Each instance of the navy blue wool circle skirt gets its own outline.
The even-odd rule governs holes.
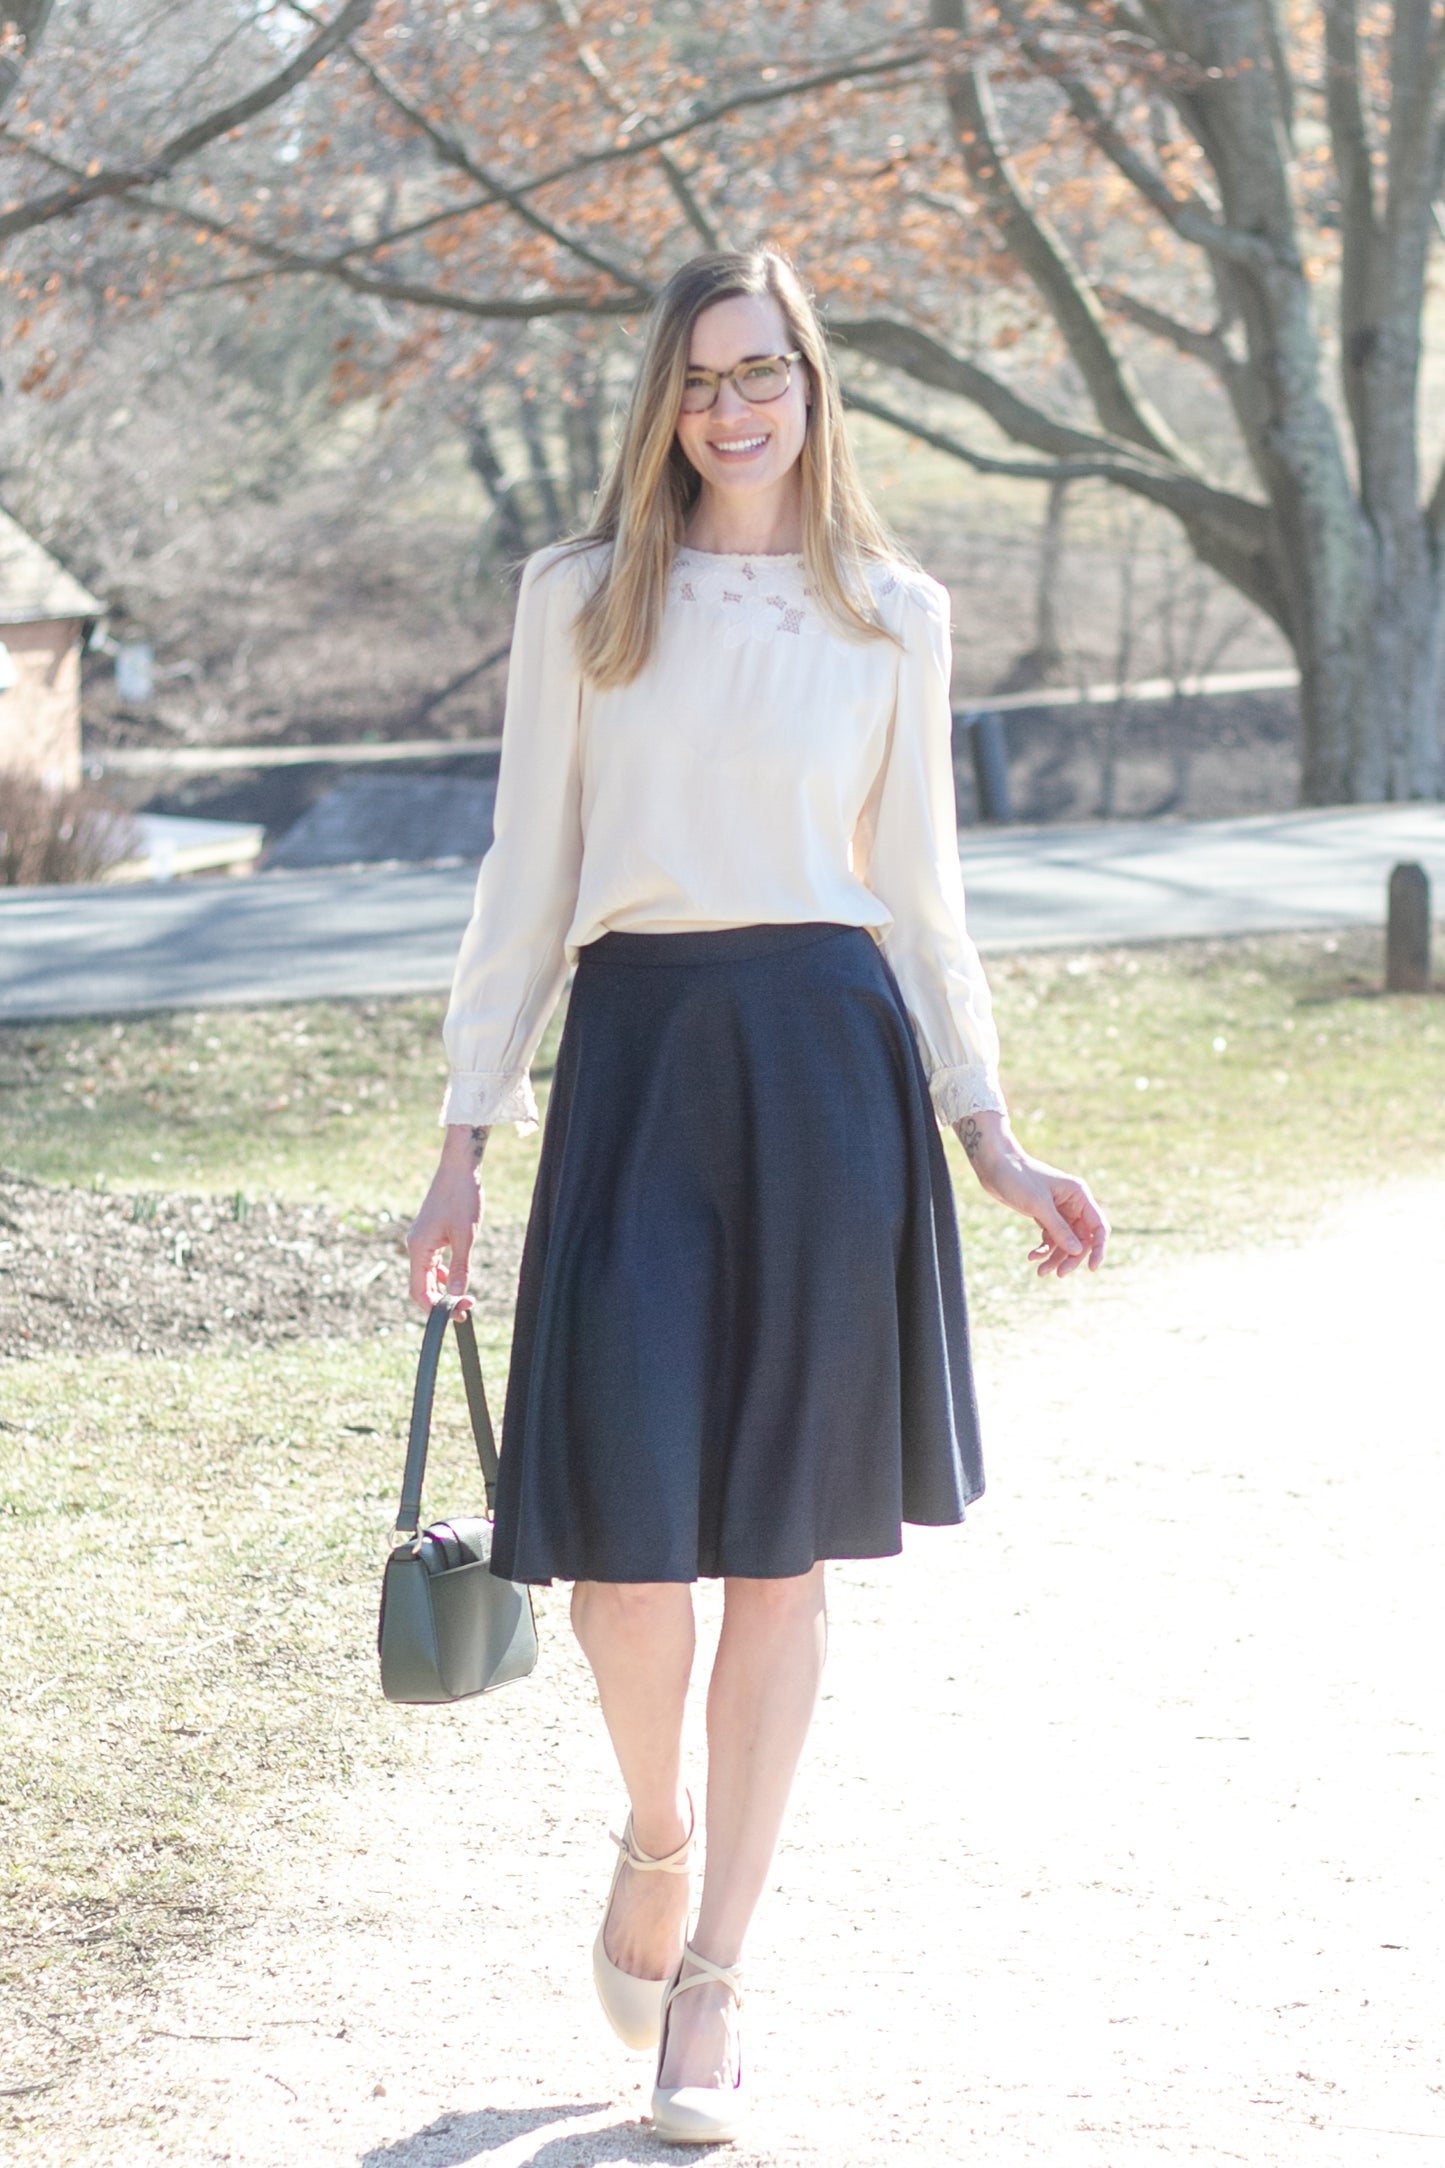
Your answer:
[[[607,933],[581,950],[559,1051],[523,1258],[504,1419],[492,1569],[511,1580],[689,1581],[699,1576],[789,1577],[824,1559],[895,1555],[903,1522],[955,1524],[983,1484],[954,1197],[924,1073],[902,996],[877,944],[864,929],[815,923],[668,934]]]

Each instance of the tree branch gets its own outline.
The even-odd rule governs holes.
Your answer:
[[[333,268],[362,257],[374,256],[445,225],[497,206],[494,194],[490,191],[441,208],[399,227],[384,230],[367,239],[350,242],[323,258],[300,258],[298,263],[308,269]],[[77,179],[83,177],[79,169],[34,142],[19,140],[0,126],[0,148],[34,159],[51,171]],[[183,205],[173,204],[131,189],[122,200],[158,215],[168,214],[187,222],[200,223],[207,214],[193,214]],[[198,282],[170,291],[187,294],[222,290],[272,276],[271,269],[264,267],[234,277]],[[211,220],[208,229],[239,244],[269,249],[277,245],[223,221]]]
[[[947,67],[943,84],[961,157],[1006,244],[1051,311],[1085,383],[1101,425],[1113,436],[1144,446],[1175,465],[1187,468],[1189,458],[1162,418],[1156,414],[1111,345],[1100,309],[1075,273],[1052,226],[1029,207],[999,145],[991,94],[982,68],[974,61]],[[965,34],[969,28],[965,0],[931,0],[931,19],[937,27]]]
[[[817,90],[880,79],[917,67],[933,58],[930,48],[922,47],[875,61],[860,61],[855,57],[802,77],[749,92],[742,92],[700,110],[688,119],[644,134],[639,130],[625,142],[582,154],[515,185],[515,194],[526,196],[605,164],[616,163],[643,156],[741,112],[762,107]]]
[[[845,392],[847,405],[881,419],[987,474],[1048,482],[1100,478],[1117,483],[1184,518],[1206,519],[1241,546],[1261,547],[1268,539],[1270,516],[1268,507],[1215,488],[1192,475],[1173,474],[1132,456],[1132,448],[1122,445],[1045,462],[1011,460],[979,452],[957,438],[935,430],[850,387]]]
[[[731,96],[693,115],[690,119],[572,158],[562,164],[511,187],[511,197],[522,198],[598,166],[644,156],[735,113],[837,85],[885,77],[928,62],[933,56],[929,47],[914,48],[879,59],[865,58],[887,40],[876,40],[827,67],[786,82]],[[285,0],[290,9],[307,20],[315,19],[304,0]]]
[[[1127,318],[1139,328],[1206,364],[1223,377],[1235,366],[1226,343],[1218,329],[1202,329],[1188,325],[1121,288],[1111,285],[1101,285],[1094,289],[1104,306]]]
[[[627,103],[618,92],[614,79],[602,60],[594,43],[586,39],[584,26],[575,0],[552,0],[559,18],[573,38],[579,65],[612,107],[625,112]],[[658,163],[681,210],[707,250],[718,250],[722,245],[717,229],[698,201],[685,174],[669,150],[659,147],[657,154]]]
[[[511,638],[493,648],[481,658],[426,695],[415,704],[407,720],[411,728],[416,728],[430,719],[433,713],[456,693],[507,657],[511,653]]]
[[[1117,456],[1079,454],[1055,460],[1022,460],[983,453],[950,433],[938,431],[852,387],[842,387],[846,408],[885,422],[913,438],[964,463],[981,474],[1053,483],[1093,478],[1118,479],[1124,462]]]
[[[1445,65],[1445,24],[1435,24],[1433,0],[1397,0],[1392,28],[1390,58],[1391,95],[1387,147],[1384,224],[1409,255],[1414,254],[1419,226],[1428,218],[1431,185],[1445,117],[1437,110],[1442,69]]]
[[[426,139],[441,162],[462,173],[488,191],[496,203],[509,209],[522,221],[564,251],[626,289],[640,290],[641,282],[631,270],[586,245],[530,206],[514,189],[478,162],[460,141],[439,126],[395,85],[353,42],[347,42],[347,54],[374,89],[400,115]],[[314,21],[313,11],[298,0],[287,0],[292,12]]]
[[[918,47],[870,59],[856,53],[802,76],[736,94],[702,108],[686,119],[574,157],[510,186],[474,167],[474,176],[519,215],[525,199],[558,182],[607,165],[644,157],[733,115],[825,89],[851,84],[887,88],[895,78],[932,60],[929,47]],[[194,153],[193,130],[150,159],[130,168],[77,177],[72,186],[0,214],[0,240],[108,197],[134,197],[132,192],[166,179],[180,156]],[[340,16],[264,89],[204,126],[208,141],[282,95],[368,18],[376,0],[347,0]],[[668,178],[675,195],[691,199],[690,216],[700,235],[707,220],[679,167]],[[636,304],[621,297],[604,305],[566,300],[562,306],[590,313],[626,314]],[[542,226],[560,246],[584,261],[593,252],[544,220]],[[635,276],[623,267],[597,257],[593,265],[625,285]],[[484,313],[526,314],[473,296]],[[287,0],[305,21],[319,20],[300,0]],[[321,271],[323,262],[299,260],[283,268]],[[402,284],[394,298],[406,299],[408,290],[429,294],[439,290]],[[546,305],[533,311],[538,315],[559,312]],[[640,283],[634,290],[646,298],[649,290]]]
[[[845,405],[886,423],[980,472],[1049,483],[1099,477],[1154,503],[1180,520],[1199,556],[1283,627],[1286,607],[1267,555],[1271,524],[1268,508],[1214,489],[1189,475],[1168,473],[1134,458],[1129,447],[1121,446],[1112,454],[1082,455],[1046,462],[1000,459],[979,452],[956,437],[932,429],[862,393],[845,388]]]
[[[563,315],[622,316],[639,313],[651,301],[651,288],[595,297],[565,292],[524,299],[478,295],[372,272],[355,272],[349,261],[356,245],[330,256],[314,256],[279,245],[186,205],[169,202],[134,189],[126,192],[125,200],[166,219],[178,221],[261,258],[265,268],[255,275],[327,277],[362,295],[436,309],[483,320],[525,321]],[[212,285],[248,283],[240,279],[216,282]]]
[[[720,251],[727,245],[718,229],[698,199],[688,175],[668,151],[659,151],[659,163],[669,186],[684,215],[708,251]]]
[[[0,242],[48,222],[72,215],[94,201],[124,195],[134,188],[166,180],[174,169],[201,150],[283,99],[368,20],[376,0],[346,0],[339,13],[284,68],[246,94],[170,139],[153,157],[128,168],[108,169],[80,178],[68,187],[29,200],[0,215]]]
[[[1016,33],[1021,50],[1044,79],[1056,83],[1076,119],[1089,138],[1131,184],[1144,201],[1178,231],[1192,208],[1187,201],[1176,197],[1160,172],[1135,149],[1123,132],[1110,121],[1092,87],[1075,75],[1052,66],[1038,39],[1025,32],[1019,10],[1004,0],[1004,11]],[[1198,238],[1213,237],[1213,222],[1205,218]]]
[[[921,383],[962,396],[985,411],[1011,439],[1056,456],[1114,455],[1125,449],[1139,456],[1141,448],[1124,440],[1063,423],[976,364],[954,353],[930,334],[911,325],[887,318],[839,319],[828,318],[828,331],[835,342],[899,369]],[[1171,460],[1163,462],[1168,471],[1176,471]]]
[[[1373,230],[1375,218],[1370,153],[1361,89],[1356,0],[1325,0],[1325,102],[1334,162],[1341,187],[1342,207],[1347,233],[1352,225],[1367,235]]]
[[[1261,0],[1265,46],[1268,54],[1282,130],[1293,154],[1294,148],[1295,106],[1294,82],[1290,66],[1290,27],[1281,0]]]
[[[1356,0],[1325,0],[1325,106],[1341,200],[1340,355],[1344,394],[1359,457],[1367,457],[1368,415],[1364,370],[1373,340],[1372,274],[1378,236],[1371,157],[1361,89]]]
[[[1160,172],[1141,156],[1123,132],[1112,123],[1090,84],[1069,70],[1062,70],[1028,27],[1029,16],[1016,0],[998,0],[999,8],[1015,33],[1020,49],[1039,74],[1057,83],[1082,130],[1144,199],[1185,240],[1231,261],[1260,265],[1277,262],[1274,251],[1257,236],[1235,232],[1213,217],[1199,198],[1176,196]]]
[[[359,258],[374,257],[402,242],[482,210],[494,208],[493,199],[489,195],[476,197],[398,228],[386,230],[368,240],[352,242],[315,262],[331,268],[347,265]],[[276,275],[281,268],[264,264],[244,272],[168,288],[168,297],[175,298],[206,292],[226,291],[256,283]],[[190,216],[186,209],[133,193],[124,200],[138,208],[186,220]],[[220,221],[217,236],[234,240],[239,245],[250,245],[241,229],[228,228]]]

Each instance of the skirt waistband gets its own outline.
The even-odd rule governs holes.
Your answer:
[[[656,934],[609,931],[578,950],[578,969],[591,965],[634,966],[689,966],[740,962],[809,946],[844,934],[861,934],[871,939],[865,928],[831,921],[753,925]]]

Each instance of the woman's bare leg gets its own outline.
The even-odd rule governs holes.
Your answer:
[[[826,1644],[824,1569],[821,1563],[800,1577],[726,1580],[725,1613],[708,1696],[707,1862],[701,1905],[691,1940],[698,1951],[720,1965],[735,1965],[771,1864],[797,1764],[815,1707]],[[693,1988],[672,2006],[662,2084],[730,2085],[736,2070],[732,1999],[720,1986]]]
[[[601,1706],[631,1804],[634,1838],[641,1850],[658,1857],[676,1849],[688,1835],[688,1805],[680,1768],[684,1706],[695,1646],[691,1588],[681,1583],[630,1584],[577,1582],[572,1597],[573,1629],[596,1677]],[[685,1939],[689,1906],[689,1878],[677,1873],[640,1873],[624,1868],[609,1915],[606,1953],[622,1970],[645,1979],[665,1978],[675,1965]]]

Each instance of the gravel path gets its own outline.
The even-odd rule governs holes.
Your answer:
[[[751,1949],[746,2034],[758,2108],[737,2168],[896,2168],[897,2160],[1116,2168],[1183,2159],[1288,2168],[1445,2161],[1440,1738],[1442,1460],[1438,1240],[1445,1185],[1420,1185],[1356,1207],[1305,1246],[1199,1260],[1152,1279],[1122,1275],[1064,1293],[1052,1316],[991,1347],[983,1371],[993,1487],[964,1532],[914,1533],[904,1563],[834,1568],[830,1678],[777,1874]],[[682,2159],[641,2127],[648,2070],[614,2046],[592,2004],[586,1954],[607,1877],[617,1790],[556,1591],[546,1604],[544,1661],[532,1681],[459,1712],[417,1712],[418,1762],[375,1791],[345,1797],[323,1836],[281,1832],[259,1921],[144,2012],[116,2013],[119,2053],[25,2141],[24,2163],[239,2163],[258,2168],[566,2168]]]

